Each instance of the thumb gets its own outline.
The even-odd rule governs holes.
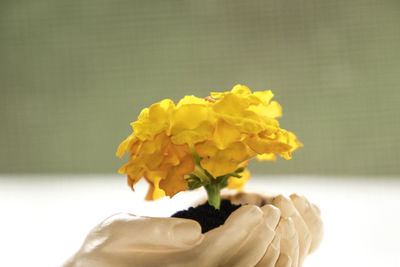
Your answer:
[[[202,238],[201,227],[196,221],[187,219],[175,218],[163,218],[141,217],[126,213],[121,213],[110,217],[100,224],[95,230],[97,237],[101,236],[104,241],[104,245],[112,245],[112,249],[118,249],[122,247],[126,249],[137,251],[153,249],[180,248],[191,246],[197,242]]]

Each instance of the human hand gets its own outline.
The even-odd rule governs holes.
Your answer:
[[[306,256],[316,250],[322,240],[323,232],[323,225],[318,207],[312,204],[304,197],[297,194],[292,194],[289,198],[282,195],[253,192],[246,191],[244,192],[236,193],[229,192],[222,195],[222,199],[228,199],[235,204],[248,204],[262,207],[264,205],[272,205],[280,209],[281,214],[281,218],[275,230],[276,234],[266,253],[257,266],[301,266]]]
[[[64,266],[69,267],[93,266],[100,267],[113,266],[117,267],[132,266],[254,266],[263,258],[274,239],[276,227],[280,218],[280,213],[279,209],[270,205],[266,205],[260,208],[253,205],[247,205],[241,207],[231,214],[222,226],[202,234],[200,225],[196,221],[177,218],[161,218],[141,217],[125,213],[117,214],[108,218],[93,229],[89,234],[81,248]]]

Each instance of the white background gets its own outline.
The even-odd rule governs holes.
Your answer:
[[[165,199],[155,202],[143,202],[146,189],[145,183],[140,182],[136,188],[136,192],[132,192],[125,184],[125,178],[118,176],[91,176],[87,175],[75,176],[19,176],[1,175],[0,180],[0,266],[59,266],[79,248],[90,229],[107,217],[118,212],[130,212],[138,215],[159,216],[169,216],[175,211],[189,206],[204,195],[203,191],[180,193],[171,200]],[[288,194],[296,192],[303,194],[311,201],[320,207],[325,226],[323,243],[317,251],[306,259],[304,267],[339,266],[400,266],[400,180],[395,178],[373,177],[365,178],[359,177],[277,176],[262,177],[258,176],[249,180],[248,188]]]

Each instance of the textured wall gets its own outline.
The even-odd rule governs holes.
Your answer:
[[[257,90],[272,89],[283,108],[284,116],[281,120],[282,127],[294,131],[306,146],[295,153],[291,161],[280,160],[276,163],[253,164],[253,171],[258,173],[375,174],[399,175],[400,171],[398,151],[400,147],[400,2],[396,0],[319,1],[315,0],[221,1],[141,1],[71,0],[67,1],[37,0],[1,0],[0,8],[0,173],[53,173],[57,172],[88,173],[115,172],[123,162],[114,156],[117,145],[131,132],[129,122],[135,120],[141,109],[166,97],[176,100],[187,93],[206,97],[209,91],[229,90],[238,82]]]

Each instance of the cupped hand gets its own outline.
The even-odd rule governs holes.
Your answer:
[[[262,207],[265,205],[272,205],[280,210],[281,217],[275,230],[276,234],[271,244],[268,248],[264,256],[256,266],[270,266],[283,267],[281,266],[296,267],[301,266],[306,256],[316,250],[322,241],[323,231],[323,225],[318,207],[312,204],[303,196],[297,194],[293,194],[288,197],[276,194],[268,194],[256,192],[248,192],[234,193],[230,192],[226,193],[221,198],[228,199],[235,204],[248,204]]]
[[[306,256],[318,247],[322,239],[323,226],[321,221],[319,209],[304,197],[294,194],[289,198],[282,195],[270,195],[247,192],[235,194],[225,194],[221,198],[229,199],[234,203],[245,204],[230,215],[225,223],[219,227],[202,234],[200,225],[196,221],[178,218],[161,218],[141,217],[125,213],[117,214],[108,218],[97,226],[90,232],[81,248],[64,266],[68,267],[95,266],[103,267],[110,266],[120,267],[127,266],[244,266],[271,267],[294,267],[301,266]]]
[[[195,221],[187,219],[173,218],[161,218],[141,217],[125,213],[113,215],[98,225],[90,232],[81,248],[64,266],[68,267],[95,266],[101,267],[112,266],[117,267],[130,266],[255,266],[266,254],[271,243],[274,243],[275,231],[280,218],[280,210],[272,205],[266,205],[260,208],[254,205],[247,205],[241,207],[231,214],[222,226],[202,234],[200,225]]]

